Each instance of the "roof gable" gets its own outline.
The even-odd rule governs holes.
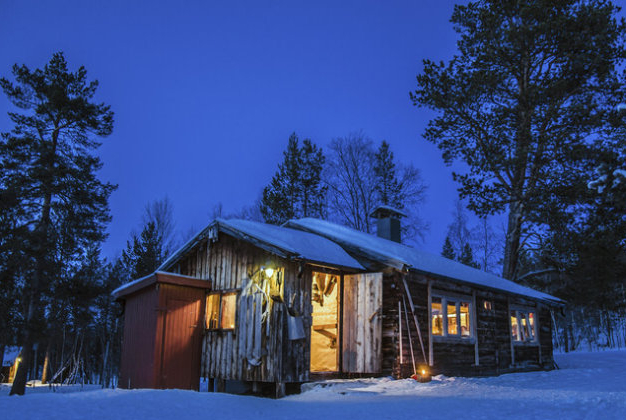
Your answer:
[[[312,263],[359,270],[364,270],[363,266],[346,252],[341,246],[322,236],[291,228],[261,223],[248,220],[236,219],[227,219],[217,218],[165,261],[158,270],[167,270],[187,252],[204,239],[213,236],[219,231],[253,244],[270,252],[286,258],[298,258]]]

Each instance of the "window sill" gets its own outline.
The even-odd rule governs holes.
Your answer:
[[[434,344],[435,343],[453,343],[474,344],[475,342],[475,338],[473,337],[466,337],[444,336],[438,336],[434,335],[432,336]]]

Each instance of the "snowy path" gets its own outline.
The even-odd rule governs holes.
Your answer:
[[[278,400],[220,394],[172,390],[167,391],[147,390],[104,390],[52,394],[38,390],[23,397],[7,397],[8,388],[1,388],[0,403],[1,418],[61,420],[90,419],[171,419],[178,420],[285,419],[289,420],[306,419],[326,420],[341,419],[404,419],[408,418],[459,419],[626,419],[626,351],[557,355],[557,361],[561,367],[559,371],[511,374],[493,378],[438,378],[426,385],[410,380],[377,379],[340,382],[324,388],[318,387],[302,394]]]

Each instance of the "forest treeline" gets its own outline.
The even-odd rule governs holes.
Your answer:
[[[554,316],[555,344],[566,351],[582,347],[626,346],[626,86],[624,69],[626,28],[617,6],[607,1],[563,1],[501,2],[482,0],[455,7],[451,21],[459,35],[456,54],[447,62],[424,61],[409,99],[415,106],[429,109],[433,116],[422,136],[440,149],[444,163],[454,165],[453,177],[459,187],[459,198],[452,211],[442,255],[566,299],[568,306]],[[117,187],[97,177],[102,164],[97,149],[114,128],[114,114],[108,105],[94,101],[99,82],[88,79],[85,67],[72,71],[62,53],[56,53],[42,69],[14,65],[11,78],[0,78],[0,86],[15,109],[8,113],[13,126],[3,128],[0,151],[0,357],[8,345],[21,347],[21,361],[11,393],[22,394],[28,378],[48,382],[88,382],[115,387],[120,352],[121,308],[111,297],[111,291],[123,283],[152,273],[192,232],[182,233],[174,224],[173,202],[160,197],[145,205],[143,217],[118,257],[108,262],[99,253],[110,218],[109,199]],[[208,216],[233,216],[280,224],[292,218],[319,217],[371,233],[376,232],[369,213],[382,203],[408,214],[403,223],[403,241],[416,245],[429,227],[419,211],[428,190],[417,167],[395,158],[392,143],[356,131],[321,144],[293,133],[286,141],[283,157],[269,183],[260,191],[258,200],[238,212],[226,214],[219,202]]]

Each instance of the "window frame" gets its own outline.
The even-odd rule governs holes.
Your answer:
[[[429,332],[434,341],[461,341],[465,343],[472,343],[476,339],[475,322],[475,309],[472,296],[463,295],[459,295],[451,293],[436,291],[432,291],[429,308],[430,330]],[[440,299],[440,302],[435,302],[441,305],[442,327],[442,334],[434,334],[433,331],[434,322],[433,317],[433,307],[434,299]],[[455,308],[457,334],[449,334],[448,311],[448,302],[454,302]],[[461,303],[466,303],[468,308],[469,334],[463,336],[461,326]]]
[[[508,316],[510,328],[510,338],[514,345],[539,345],[538,334],[538,325],[537,308],[519,306],[511,305],[508,312]],[[517,331],[515,336],[513,332],[513,314],[514,312],[517,325]],[[533,324],[530,323],[530,314],[533,314]],[[532,337],[526,337],[527,332],[532,332]]]
[[[232,331],[236,329],[237,321],[237,315],[238,301],[240,289],[228,289],[226,290],[220,290],[208,292],[206,296],[205,319],[205,329],[208,331]],[[233,327],[224,328],[223,323],[223,308],[224,310],[223,300],[224,296],[235,296],[233,320]],[[209,327],[209,320],[208,318],[209,314],[208,301],[211,296],[215,296],[219,296],[218,302],[217,321],[217,326],[212,328]]]

